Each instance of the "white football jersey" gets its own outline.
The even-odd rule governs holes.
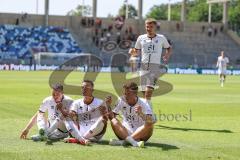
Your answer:
[[[140,105],[142,108],[143,113],[149,115],[153,115],[153,113],[151,108],[146,102],[145,104],[145,100],[141,98],[138,98],[137,102],[134,106],[130,106],[126,101],[124,97],[120,97],[118,100],[116,105],[114,109],[113,108],[113,112],[117,114],[121,114],[123,117],[123,124],[126,128],[132,132],[134,132],[136,129],[145,124],[145,120],[144,120],[134,111],[134,107],[138,105]]]
[[[80,127],[81,129],[81,125],[83,127],[89,127],[94,124],[101,115],[99,108],[101,106],[104,104],[104,101],[100,99],[96,98],[94,98],[91,104],[87,105],[88,104],[85,104],[83,99],[80,99],[76,100],[72,103],[71,110],[77,113]]]
[[[156,36],[152,38],[149,38],[147,34],[143,34],[145,35],[140,35],[137,40],[135,46],[136,49],[141,50],[142,63],[148,63],[161,64],[161,57],[163,48],[169,48],[170,46],[170,45],[164,35],[156,34]]]
[[[61,113],[58,109],[57,111],[56,105],[57,105],[55,101],[52,96],[48,96],[50,97],[45,98],[40,106],[39,111],[43,113],[48,112],[48,120],[52,121],[53,120],[60,115],[61,115]],[[64,109],[65,109],[69,110],[71,105],[73,101],[74,100],[69,97],[65,95],[64,96],[62,102]]]
[[[219,56],[218,58],[217,65],[218,69],[221,70],[226,70],[227,68],[227,63],[229,63],[229,59],[226,57]]]

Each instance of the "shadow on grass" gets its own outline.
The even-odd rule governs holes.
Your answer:
[[[161,149],[165,151],[175,149],[179,149],[177,146],[166,144],[161,143],[147,142],[145,145],[146,148],[150,147],[154,147],[163,148]],[[109,147],[109,141],[107,140],[102,140],[96,144],[101,145],[108,145]],[[132,146],[129,145],[126,145],[124,146],[123,147],[127,148]]]
[[[147,142],[145,146],[148,147],[155,147],[162,148],[163,151],[166,151],[176,149],[180,149],[178,147],[173,145],[160,143],[151,142]]]
[[[196,131],[211,132],[226,133],[234,133],[230,130],[219,130],[205,129],[200,129],[188,128],[184,128],[172,127],[160,125],[156,125],[158,126],[154,128],[157,129],[162,129],[173,130],[188,131]]]
[[[179,149],[178,147],[173,145],[160,143],[150,142],[148,142],[145,144],[145,148],[151,147],[155,147],[162,148],[163,151],[166,151],[174,149]],[[96,145],[104,145],[109,146],[109,141],[107,140],[102,140],[98,142],[93,142],[89,145],[91,146]],[[38,141],[38,143],[40,142],[44,142],[46,146],[47,145],[54,145],[54,143],[59,142],[63,143],[62,140],[49,140],[45,141]],[[129,145],[125,145],[122,147],[127,148],[132,147]],[[31,139],[27,139],[27,140],[31,140],[32,141]],[[37,143],[36,141],[35,143]]]

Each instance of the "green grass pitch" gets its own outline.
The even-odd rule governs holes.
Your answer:
[[[157,97],[153,98],[154,111],[159,118],[159,112],[171,116],[171,114],[189,116],[191,110],[191,118],[174,120],[170,118],[164,120],[164,117],[155,124],[154,134],[144,148],[123,147],[119,146],[115,147],[107,145],[110,138],[116,138],[109,126],[103,141],[99,144],[94,144],[90,146],[82,146],[74,144],[65,144],[62,142],[57,142],[47,146],[44,142],[33,142],[29,140],[20,140],[19,137],[20,132],[34,113],[38,110],[39,105],[43,99],[51,93],[48,84],[48,79],[51,72],[46,71],[30,72],[0,71],[0,160],[13,159],[29,160],[56,159],[66,160],[77,159],[86,159],[90,160],[99,159],[110,159],[114,160],[123,159],[145,159],[194,160],[235,160],[240,159],[240,76],[228,76],[225,86],[221,89],[216,75],[165,75],[162,79],[173,84],[173,89],[170,93]],[[101,73],[97,78],[95,84],[96,88],[106,91],[113,92],[109,73]],[[79,85],[84,74],[75,72],[70,74],[66,81],[67,83]],[[28,135],[34,135],[37,131],[36,125]],[[78,96],[71,95],[75,100]]]

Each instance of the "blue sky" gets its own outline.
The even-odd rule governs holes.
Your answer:
[[[20,13],[24,12],[31,13],[36,13],[37,3],[38,1],[38,13],[43,15],[44,11],[44,0],[0,0],[0,12],[15,13]],[[50,14],[55,15],[66,15],[66,13],[72,9],[73,9],[79,4],[87,4],[92,5],[92,0],[50,0]],[[120,7],[124,2],[124,0],[98,0],[98,5],[97,16],[102,17],[106,17],[109,13],[113,15],[116,15]],[[145,15],[150,9],[153,5],[158,5],[164,3],[168,3],[169,0],[143,0],[143,15]],[[129,4],[131,4],[138,8],[138,0],[128,0]],[[171,0],[172,4],[174,2],[180,1],[182,0]]]

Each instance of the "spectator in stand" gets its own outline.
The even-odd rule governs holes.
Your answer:
[[[111,37],[111,33],[109,32],[107,32],[106,36],[106,40],[109,41],[110,41]]]
[[[17,18],[16,21],[15,25],[19,25],[19,18]]]
[[[108,26],[108,32],[112,32],[113,26],[112,24]]]
[[[102,20],[98,18],[95,20],[96,27],[101,28],[102,24]]]
[[[123,17],[120,16],[116,18],[115,21],[115,27],[117,30],[121,30],[124,24],[124,20]]]
[[[121,33],[119,31],[116,33],[117,37],[117,43],[118,45],[121,41]]]
[[[94,19],[92,17],[91,22],[91,26],[94,26]]]
[[[160,31],[160,22],[157,22],[157,30]]]
[[[129,26],[128,29],[130,34],[134,33],[133,32],[132,26]]]
[[[101,32],[101,37],[104,37],[104,29],[102,29]]]
[[[213,30],[212,26],[209,26],[208,31],[208,36],[211,37],[212,35]]]
[[[106,37],[101,37],[100,40],[100,47],[99,45],[100,49],[102,49],[103,46],[106,41]]]
[[[86,18],[84,16],[81,21],[82,26],[84,26],[85,28],[86,24]]]
[[[87,21],[88,22],[87,25],[89,27],[91,27],[91,19],[89,17]]]
[[[214,27],[214,37],[217,35],[218,31],[216,27]]]
[[[220,32],[223,32],[224,31],[224,27],[225,26],[221,25],[220,30]]]
[[[99,30],[97,27],[95,30],[95,36],[98,36]]]
[[[176,26],[176,30],[179,31],[180,31],[180,25],[177,21]]]
[[[202,33],[206,32],[205,31],[205,25],[203,25],[202,28]]]
[[[98,48],[99,46],[99,37],[96,37],[95,44]]]
[[[21,18],[22,22],[26,22],[28,17],[28,14],[26,13],[24,13]]]

